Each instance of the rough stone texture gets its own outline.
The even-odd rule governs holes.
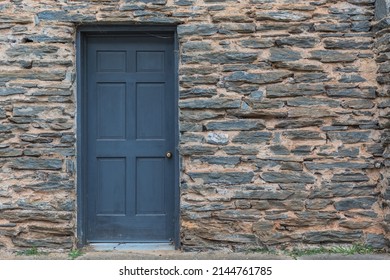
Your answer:
[[[179,114],[181,175],[181,245],[187,250],[268,246],[291,246],[302,244],[365,243],[376,248],[389,247],[390,233],[390,189],[389,185],[390,149],[390,64],[390,20],[387,16],[390,1],[354,0],[322,1],[286,0],[245,0],[241,1],[209,0],[122,0],[108,1],[55,0],[0,1],[0,246],[12,249],[34,246],[51,249],[70,248],[76,243],[76,172],[76,55],[74,46],[77,26],[81,24],[134,24],[177,25],[178,45]]]

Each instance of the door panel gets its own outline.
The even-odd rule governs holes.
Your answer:
[[[87,242],[168,242],[174,239],[174,203],[175,167],[174,160],[165,157],[166,151],[175,151],[175,130],[174,69],[173,36],[170,32],[155,36],[135,34],[122,35],[89,35],[86,39],[86,112],[86,154],[87,186],[86,197],[87,227],[86,236]]]

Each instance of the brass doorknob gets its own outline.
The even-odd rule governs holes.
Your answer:
[[[166,152],[166,157],[168,158],[172,158],[172,152],[168,152],[170,151]]]

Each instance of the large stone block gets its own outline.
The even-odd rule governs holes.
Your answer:
[[[377,199],[373,197],[359,197],[357,198],[351,198],[343,199],[339,201],[335,202],[334,207],[335,205],[336,210],[340,211],[344,211],[354,209],[370,209],[374,206],[372,205],[377,202]]]
[[[278,172],[273,171],[269,172],[263,172],[260,176],[263,180],[269,183],[306,183],[311,184],[315,182],[315,177],[309,174],[309,173],[293,171],[282,171]]]
[[[63,161],[60,159],[53,159],[47,158],[49,159],[37,158],[17,158],[11,162],[11,166],[13,169],[24,170],[58,170],[62,169]]]

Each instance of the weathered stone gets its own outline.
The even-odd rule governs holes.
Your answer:
[[[251,39],[241,40],[239,43],[242,47],[256,49],[263,49],[268,48],[274,46],[274,40],[271,38],[257,38],[255,39]]]
[[[315,31],[324,32],[342,32],[349,29],[351,26],[351,24],[349,23],[315,23],[314,25],[314,29]]]
[[[42,45],[44,44],[34,45],[29,44],[27,45],[21,45],[11,48],[6,51],[6,54],[11,57],[15,57],[24,56],[28,55],[29,57],[34,56],[32,57],[42,58],[49,54],[57,53],[59,49],[58,47],[50,45]]]
[[[11,95],[22,94],[26,93],[26,89],[24,88],[14,88],[0,87],[0,96],[7,96]]]
[[[325,93],[325,87],[322,85],[300,84],[298,85],[277,85],[267,86],[267,90],[266,93],[268,98],[290,97],[303,96],[308,96],[319,95]]]
[[[197,172],[189,172],[188,174],[191,178],[195,179],[199,179],[203,180],[203,183],[206,184],[221,183],[230,185],[250,183],[253,177],[254,177],[254,173],[252,172]]]
[[[369,177],[367,175],[360,173],[351,173],[347,172],[347,173],[334,174],[331,180],[333,181],[331,182],[365,182],[369,181]]]
[[[349,100],[342,102],[342,107],[344,108],[361,109],[370,109],[374,107],[375,105],[372,101],[368,100],[361,100],[358,99],[354,100]],[[380,103],[378,106],[379,107]]]
[[[359,75],[342,75],[342,76],[338,81],[342,83],[357,83],[364,82],[367,80]]]
[[[321,98],[296,97],[296,98],[287,101],[287,105],[290,106],[304,107],[308,107],[312,108],[314,106],[322,106],[326,107],[337,108],[339,107],[341,102],[337,100],[336,100]],[[317,111],[317,110],[318,109],[314,110]]]
[[[347,131],[345,132],[327,132],[327,134],[331,141],[340,141],[344,143],[345,144],[351,144],[355,143],[368,142],[371,137],[371,132],[369,131]]]
[[[306,168],[310,170],[320,170],[339,169],[364,169],[369,168],[372,166],[368,163],[364,162],[355,162],[347,161],[345,162],[306,162],[304,163]]]
[[[237,143],[259,143],[271,141],[272,133],[268,132],[249,132],[243,131],[233,138],[232,142]]]
[[[180,154],[185,156],[190,155],[188,156],[197,155],[213,155],[218,149],[218,148],[214,146],[198,145],[186,145],[186,146],[180,148]]]
[[[29,134],[23,134],[19,136],[22,141],[34,143],[50,143],[54,140],[46,137],[40,137],[39,135]]]
[[[222,149],[226,154],[231,155],[254,155],[258,154],[259,150],[250,146],[249,147],[243,146],[227,146],[222,148]]]
[[[381,250],[388,247],[390,242],[389,239],[385,238],[385,236],[381,234],[376,234],[368,233],[366,237],[366,244],[375,249],[379,249]]]
[[[292,75],[291,73],[286,71],[268,72],[256,74],[239,71],[240,72],[236,72],[225,78],[226,81],[231,82],[246,82],[250,83],[261,84],[274,83],[279,82],[288,77]]]
[[[260,120],[251,120],[245,119],[247,120],[237,120],[217,121],[219,122],[213,121],[209,122],[205,124],[206,131],[207,130],[214,130],[231,131],[238,130],[236,131],[253,130],[261,130],[265,128],[265,126],[264,121]]]
[[[263,200],[285,200],[292,196],[293,192],[292,191],[278,190],[272,187],[268,188],[258,187],[259,190],[248,188],[243,187],[243,189],[235,192],[234,193],[232,197],[236,199],[242,199]]]
[[[196,63],[207,62],[213,64],[219,64],[242,63],[253,63],[258,57],[258,53],[229,52],[217,53],[215,52],[207,52],[209,53],[201,54],[194,53],[188,54],[182,54],[182,63]]]
[[[223,34],[228,34],[236,32],[241,33],[251,33],[255,32],[256,28],[255,24],[251,23],[222,23],[219,28],[218,33]]]
[[[309,83],[326,82],[331,80],[331,78],[325,73],[297,73],[295,74],[294,75],[294,81],[297,83]],[[301,71],[312,71],[312,70],[298,69],[296,70]],[[309,66],[311,65],[307,64],[305,64]],[[317,71],[315,70],[313,70],[313,71]]]
[[[282,121],[278,122],[275,126],[275,128],[299,128],[316,126],[320,126],[323,124],[323,120],[309,119],[301,119],[297,120],[290,120]]]
[[[89,15],[86,13],[76,13],[72,14],[66,11],[57,11],[48,10],[37,13],[37,16],[39,20],[48,21],[53,21],[74,22],[89,22],[96,21],[96,17],[93,15]]]
[[[41,113],[47,109],[47,108],[39,106],[40,107],[34,107],[23,106],[19,107],[14,107],[13,110],[13,116],[16,117],[35,116]]]
[[[180,125],[180,132],[201,132],[202,130],[202,125],[198,123],[186,122],[182,122]]]
[[[224,112],[219,112],[207,110],[197,111],[195,115],[193,110],[180,110],[180,120],[187,121],[199,121],[217,118],[218,117],[222,117],[224,114]]]
[[[353,54],[349,53],[344,53],[339,51],[329,50],[316,50],[310,52],[312,60],[313,59],[318,60],[324,63],[348,62],[352,62],[356,60],[357,56]]]
[[[376,97],[376,93],[375,88],[368,88],[364,89],[354,88],[328,88],[327,91],[328,96],[333,97],[349,97],[373,99]]]
[[[326,135],[323,133],[321,133],[316,131],[306,130],[298,130],[294,131],[286,131],[281,134],[288,139],[293,140],[322,140],[326,139]]]
[[[186,36],[190,36],[194,35],[199,36],[199,35],[206,36],[210,36],[216,34],[218,30],[218,26],[211,24],[190,24],[186,25],[179,25],[177,29],[177,30],[179,37]]]
[[[310,199],[305,202],[306,209],[311,210],[320,210],[325,208],[333,203],[333,201],[328,199]]]
[[[45,221],[53,223],[57,223],[66,222],[72,219],[72,213],[68,212],[54,211],[47,211],[25,210],[8,210],[0,212],[0,218],[5,219],[12,223],[15,223],[31,221]]]
[[[0,149],[0,157],[17,157],[22,155],[23,153],[23,151],[19,149],[16,149],[8,148],[6,149]]]
[[[284,171],[282,172],[263,172],[260,176],[264,181],[272,183],[314,183],[316,178],[307,173],[302,172],[288,171]]]
[[[292,49],[286,48],[271,48],[270,51],[270,56],[269,60],[272,62],[276,62],[283,61],[283,62],[288,61],[295,61],[300,59],[301,58],[301,54],[299,52],[291,50]]]
[[[336,116],[336,114],[332,111],[328,109],[318,108],[317,107],[314,111],[312,108],[290,108],[288,111],[288,117],[293,118],[308,118],[312,117],[313,118],[320,118]]]
[[[276,45],[280,45],[281,46],[285,45],[297,47],[306,48],[313,48],[318,42],[319,44],[319,40],[313,37],[303,36],[299,37],[291,36],[290,37],[286,37],[281,39],[278,39],[275,41]]]
[[[363,229],[369,228],[372,224],[372,222],[366,221],[347,220],[346,220],[339,222],[339,224],[340,226],[346,228],[354,230]]]
[[[349,198],[338,201],[334,203],[336,210],[340,211],[344,211],[354,209],[371,209],[374,203],[376,203],[377,199],[372,197],[359,197],[357,198]]]
[[[318,188],[312,190],[312,192],[309,197],[310,199],[317,198],[328,198],[339,197],[360,196],[369,196],[374,197],[378,192],[375,190],[376,186],[365,185],[361,186],[356,186],[356,184],[350,183],[327,183],[322,186]]]
[[[216,109],[239,108],[241,104],[241,100],[226,99],[220,98],[216,98],[214,99],[207,99],[185,100],[181,100],[179,103],[179,107],[185,109],[209,109],[211,108]]]
[[[229,140],[229,136],[227,134],[221,133],[208,133],[206,138],[206,142],[210,144],[220,145],[224,145],[228,144]]]
[[[289,155],[290,153],[288,148],[282,145],[274,145],[269,147],[272,152],[278,155]]]
[[[372,43],[370,39],[370,41],[364,40],[365,41],[353,39],[346,39],[342,38],[344,39],[326,39],[324,40],[325,48],[330,49],[345,49],[343,50],[359,49],[363,50],[365,49],[369,49]]]
[[[11,162],[11,166],[13,169],[24,170],[38,170],[42,169],[47,170],[57,170],[62,169],[62,160],[58,159],[45,159],[39,158],[41,159],[31,158],[19,158],[17,159],[16,159]]]
[[[275,67],[278,68],[285,68],[292,71],[323,71],[323,68],[321,64],[315,64],[306,62],[296,61],[276,61],[278,62],[274,62]],[[316,75],[327,77],[327,75],[322,73],[318,74]],[[297,80],[296,77],[298,76],[294,75],[295,80]]]
[[[362,237],[362,232],[360,231],[342,231],[331,230],[327,231],[309,231],[303,234],[303,238],[305,242],[316,244],[320,243],[351,242],[359,242],[361,237]]]
[[[311,17],[307,15],[303,13],[302,13],[287,11],[272,11],[268,12],[256,12],[255,16],[257,21],[269,20],[281,22],[297,22],[304,21],[310,18]]]
[[[227,157],[209,156],[205,156],[197,158],[195,156],[194,158],[195,160],[199,160],[202,162],[209,163],[207,164],[226,165],[235,165],[239,163],[240,161],[240,157]]]

